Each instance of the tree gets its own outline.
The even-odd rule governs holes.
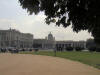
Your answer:
[[[86,43],[86,47],[87,47],[89,51],[94,52],[92,51],[96,51],[96,45],[93,39],[92,40],[91,38],[87,40]]]
[[[27,9],[27,11],[31,14],[33,13],[37,14],[42,11],[44,12],[47,17],[46,18],[46,23],[49,24],[51,23],[49,22],[52,22],[57,23],[55,24],[59,26],[62,25],[65,27],[70,26],[68,25],[72,25],[73,32],[74,31],[79,32],[81,30],[88,30],[92,35],[93,36],[96,43],[96,44],[100,45],[100,33],[99,35],[100,31],[100,0],[19,0],[20,3],[23,9]]]

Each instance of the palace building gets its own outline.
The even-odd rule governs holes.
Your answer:
[[[7,30],[0,30],[0,47],[3,48],[13,47],[16,48],[32,48],[33,42],[33,35],[29,33],[21,33],[21,32],[14,29],[9,29]]]
[[[52,50],[56,48],[60,48],[64,50],[66,50],[67,47],[74,47],[72,48],[79,47],[86,48],[86,42],[84,41],[68,41],[70,40],[62,41],[56,41],[54,35],[53,37],[52,33],[49,33],[48,36],[44,37],[46,38],[40,39],[35,38],[37,39],[33,39],[33,35],[29,33],[21,33],[20,31],[13,29],[9,29],[7,30],[0,30],[0,48],[7,48],[11,47],[18,48],[37,48],[41,50]]]
[[[33,46],[34,48],[45,49],[54,49],[55,45],[55,41],[56,43],[55,38],[56,37],[52,37],[54,36],[50,33],[50,35],[49,33],[47,37],[44,38],[46,39],[34,39],[33,42]]]
[[[62,41],[56,41],[54,36],[50,33],[49,32],[48,36],[43,39],[34,39],[33,42],[33,48],[37,48],[41,50],[47,50],[52,49],[50,50],[54,49],[59,48],[63,50],[66,50],[67,47],[73,47],[75,50],[76,47],[80,47],[85,49],[86,47],[86,42],[84,41],[70,41],[68,40],[64,41],[66,40]]]

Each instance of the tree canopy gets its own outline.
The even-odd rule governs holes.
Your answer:
[[[57,24],[56,25],[60,26],[61,25],[64,27],[66,27],[70,25],[72,25],[73,32],[74,31],[79,32],[81,30],[89,30],[87,31],[91,32],[92,36],[93,36],[96,43],[100,45],[100,0],[19,0],[20,3],[23,9],[25,9],[31,14],[35,13],[36,14],[37,14],[42,11],[44,12],[47,17],[46,18],[46,23],[49,24],[51,23],[49,22],[53,22]]]

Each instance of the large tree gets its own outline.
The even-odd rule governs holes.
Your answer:
[[[36,14],[37,14],[42,11],[44,12],[47,17],[46,18],[46,23],[49,24],[51,23],[49,22],[55,22],[57,26],[64,25],[62,26],[66,27],[70,25],[72,25],[73,31],[79,32],[81,30],[89,30],[87,31],[91,32],[92,36],[93,36],[96,43],[100,45],[100,0],[19,0],[20,3],[23,9],[25,9],[31,14],[35,13]]]

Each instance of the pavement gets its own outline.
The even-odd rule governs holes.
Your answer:
[[[100,70],[97,69],[87,65],[83,64],[79,62],[69,60],[62,58],[47,56],[36,55],[26,54],[18,54],[4,53],[0,53],[0,75],[100,75]]]

